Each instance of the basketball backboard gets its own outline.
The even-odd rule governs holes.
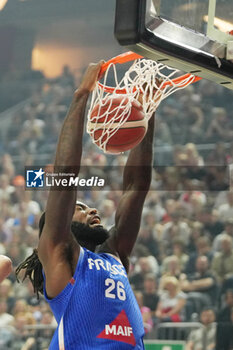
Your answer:
[[[186,72],[192,73],[227,87],[233,90],[233,35],[233,4],[233,0],[120,0],[116,0],[116,8],[115,35],[121,45],[126,46],[135,52],[144,56],[166,64]]]

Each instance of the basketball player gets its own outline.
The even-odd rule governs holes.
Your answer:
[[[40,222],[40,236],[38,249],[17,268],[17,276],[21,269],[25,269],[25,276],[30,278],[37,293],[42,292],[49,303],[57,321],[58,325],[50,345],[50,350],[64,349],[73,350],[121,350],[144,349],[143,342],[144,330],[140,311],[128,281],[127,274],[129,267],[129,258],[138,234],[144,201],[151,182],[152,146],[155,121],[151,118],[146,136],[142,142],[130,152],[124,171],[123,180],[123,193],[115,215],[115,227],[109,232],[103,228],[97,209],[89,207],[85,204],[75,200],[77,191],[58,190],[50,190],[45,212],[42,216]],[[89,93],[94,89],[103,61],[97,64],[91,64],[87,70],[79,88],[75,91],[73,100],[62,128],[56,151],[55,166],[57,170],[63,164],[62,172],[66,166],[78,177],[82,153],[82,143],[85,109]],[[98,253],[94,253],[98,245]]]
[[[0,284],[6,277],[10,276],[9,275],[12,271],[12,263],[11,259],[4,255],[0,255]]]

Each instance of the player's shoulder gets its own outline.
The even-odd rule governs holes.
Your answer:
[[[104,258],[104,259],[111,260],[115,261],[121,264],[122,265],[123,265],[121,260],[117,255],[109,253],[110,252],[103,252],[96,255],[99,256],[100,256]]]

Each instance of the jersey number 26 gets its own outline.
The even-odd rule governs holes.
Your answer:
[[[116,299],[117,296],[122,301],[126,300],[126,294],[124,284],[120,281],[115,282],[113,279],[109,278],[108,277],[105,281],[105,286],[109,287],[105,290],[105,297],[113,299]]]

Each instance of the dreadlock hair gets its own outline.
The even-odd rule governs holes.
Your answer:
[[[43,282],[42,265],[38,257],[37,249],[34,249],[32,254],[27,258],[20,264],[17,267],[15,272],[17,281],[19,282],[18,276],[21,270],[25,268],[25,271],[22,282],[28,277],[33,285],[34,291],[37,295],[37,299],[39,299],[39,294],[40,292],[43,296]],[[45,220],[45,211],[41,216],[39,223],[39,237],[40,237],[44,226]]]

